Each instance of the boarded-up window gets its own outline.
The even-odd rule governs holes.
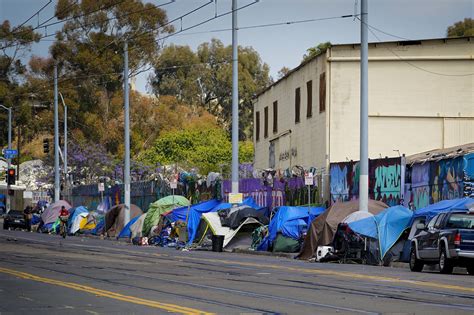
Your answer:
[[[264,108],[264,138],[267,138],[268,136],[268,106]]]
[[[306,83],[307,87],[307,118],[312,117],[312,80],[311,80]]]
[[[275,101],[273,103],[273,133],[277,133],[278,131],[278,103],[279,102]]]
[[[321,113],[325,111],[326,92],[326,78],[325,73],[323,73],[320,75],[319,94],[319,112]]]
[[[301,101],[300,88],[296,88],[295,93],[295,123],[299,123],[300,121],[300,109]]]
[[[260,139],[260,113],[258,110],[256,113],[255,121],[256,135],[255,133],[256,139],[256,141],[259,141]]]

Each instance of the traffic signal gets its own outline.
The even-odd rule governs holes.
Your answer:
[[[15,169],[9,169],[7,172],[7,184],[10,185],[15,185],[15,180],[16,178],[15,173]]]
[[[43,151],[45,154],[49,153],[49,139],[47,138],[45,139],[43,139]]]

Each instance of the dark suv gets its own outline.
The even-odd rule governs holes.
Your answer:
[[[474,212],[449,212],[447,213],[440,213],[430,220],[427,226],[421,223],[417,225],[417,229],[421,230],[413,239],[411,244],[410,267],[411,271],[422,271],[424,264],[439,264],[440,273],[451,273],[455,266],[466,267],[469,274],[474,275]]]

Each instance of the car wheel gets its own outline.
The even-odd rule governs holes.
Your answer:
[[[4,221],[3,228],[4,230],[8,230],[8,223],[7,225]]]
[[[411,251],[410,256],[410,260],[409,262],[410,270],[414,272],[421,272],[424,266],[424,264],[421,260],[417,259],[416,254],[416,250],[414,246],[413,245]]]
[[[467,268],[467,272],[471,275],[474,275],[474,265],[471,263],[472,264],[466,267]]]
[[[445,247],[442,247],[440,252],[439,265],[440,272],[444,274],[448,274],[452,273],[454,267],[452,262],[451,260],[447,258],[446,251],[444,248]]]

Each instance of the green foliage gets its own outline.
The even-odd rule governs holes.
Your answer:
[[[222,167],[231,163],[231,158],[232,152],[231,143],[225,132],[220,128],[204,127],[206,128],[190,128],[167,132],[156,141],[152,148],[147,151],[144,156],[144,160],[148,163],[156,165],[156,163],[163,165],[168,165],[177,163],[181,166],[189,168],[197,168],[201,174],[206,174],[211,171],[219,171]],[[250,142],[242,142],[239,146],[239,158],[240,162],[247,162],[253,160],[253,144]]]
[[[232,46],[225,46],[220,40],[214,39],[209,43],[202,43],[194,53],[188,46],[171,46],[164,48],[155,64],[155,76],[151,82],[157,96],[172,95],[190,105],[198,105],[217,117],[221,126],[230,131],[231,126],[232,98]],[[239,139],[250,138],[252,125],[252,100],[255,94],[270,83],[269,70],[268,65],[262,62],[258,53],[252,47],[239,47],[239,114],[241,130],[239,132]]]
[[[459,37],[470,36],[474,36],[474,20],[471,18],[466,18],[462,21],[460,21],[447,28],[447,37]]]
[[[329,42],[319,43],[318,45],[307,49],[307,54],[304,55],[303,58],[302,62],[305,62],[321,54],[326,52],[327,49],[331,47],[331,43]]]

